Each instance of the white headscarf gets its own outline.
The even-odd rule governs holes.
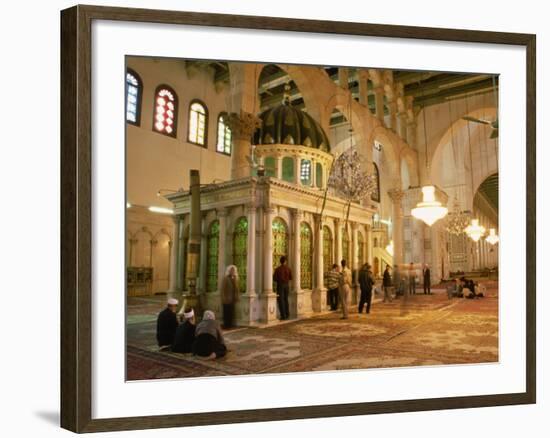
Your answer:
[[[210,310],[206,310],[203,315],[203,320],[215,320],[215,316],[214,312]]]
[[[225,273],[226,276],[230,276],[231,274],[232,269],[234,269],[234,276],[237,281],[238,279],[238,269],[236,265],[230,265],[228,266],[227,267]]]

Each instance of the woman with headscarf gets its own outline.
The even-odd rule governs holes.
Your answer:
[[[193,347],[193,354],[210,359],[213,359],[225,356],[227,350],[219,322],[215,320],[215,313],[207,309],[204,313],[202,321],[196,326],[195,333],[196,338]]]
[[[233,327],[234,319],[234,312],[235,304],[239,299],[238,276],[237,266],[233,265],[228,265],[224,278],[222,282],[221,291],[221,298],[223,309],[223,328],[226,329]]]

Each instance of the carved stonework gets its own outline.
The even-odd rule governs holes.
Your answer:
[[[404,195],[404,191],[403,191],[400,189],[393,189],[388,191],[388,194],[390,198],[393,202],[400,202],[402,199]]]
[[[233,138],[243,140],[250,140],[255,130],[261,127],[261,120],[253,114],[246,112],[241,110],[239,114],[235,113],[231,113],[229,114],[227,122],[232,134]]]

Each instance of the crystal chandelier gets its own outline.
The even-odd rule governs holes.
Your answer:
[[[469,222],[469,214],[461,210],[459,201],[457,197],[455,197],[452,212],[449,213],[446,219],[446,229],[449,233],[457,236],[464,233],[464,229],[468,226]]]
[[[435,200],[435,186],[422,186],[423,200],[417,204],[416,208],[413,208],[411,212],[414,217],[423,221],[429,226],[433,225],[437,221],[447,215],[448,209],[439,202]]]
[[[485,240],[492,245],[494,245],[499,242],[499,238],[497,234],[496,235],[496,231],[494,228],[490,228],[490,231],[489,236],[487,236]]]
[[[471,224],[467,227],[464,230],[469,237],[474,241],[477,242],[484,235],[486,230],[483,226],[479,225],[479,220],[477,219],[472,219]]]

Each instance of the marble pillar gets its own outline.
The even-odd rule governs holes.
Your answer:
[[[401,189],[393,189],[388,192],[392,202],[392,235],[394,252],[393,259],[393,264],[401,267],[403,260],[403,220],[402,201],[404,193]]]
[[[273,290],[273,261],[272,257],[273,251],[273,241],[272,224],[275,214],[275,210],[271,207],[264,207],[263,220],[263,270],[263,289],[261,297],[261,321],[268,324],[273,323],[277,321],[277,307],[276,294]]]
[[[326,290],[324,286],[324,271],[323,248],[323,238],[322,219],[321,215],[318,214],[314,216],[314,237],[315,241],[314,248],[315,261],[314,265],[315,269],[315,287],[312,296],[312,308],[314,312],[319,312],[326,309]]]
[[[292,220],[293,248],[293,255],[291,259],[291,267],[293,280],[292,285],[291,296],[289,297],[290,315],[291,318],[298,318],[303,315],[304,310],[303,295],[301,288],[301,225],[303,215],[302,211],[298,209],[294,209],[292,212],[293,222]]]
[[[178,262],[180,239],[180,217],[177,215],[172,216],[173,225],[172,238],[170,242],[170,273],[169,296],[175,295],[179,295],[180,292],[177,288],[177,274]]]
[[[376,116],[382,123],[384,126],[384,90],[383,86],[378,86],[374,88],[375,98],[375,111]]]
[[[246,157],[251,155],[251,138],[256,129],[261,126],[261,120],[253,114],[241,110],[240,113],[231,113],[228,115],[227,122],[232,134],[232,148],[231,179],[237,179],[250,176],[251,172],[250,165]]]

